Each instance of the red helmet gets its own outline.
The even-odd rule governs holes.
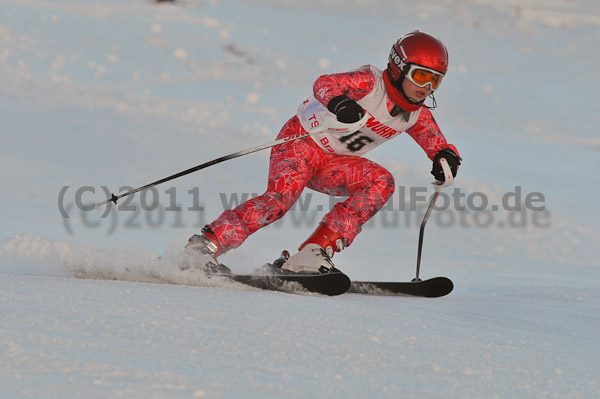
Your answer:
[[[392,81],[397,81],[402,78],[407,70],[408,64],[417,64],[445,74],[448,68],[448,53],[446,48],[440,40],[433,36],[426,33],[415,30],[406,34],[397,40],[392,47],[388,61],[388,69]]]

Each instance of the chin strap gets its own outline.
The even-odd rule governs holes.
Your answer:
[[[394,84],[394,87],[398,88],[402,95],[406,98],[408,102],[414,105],[418,105],[422,107],[427,108],[431,110],[437,108],[437,102],[435,98],[433,90],[431,93],[428,97],[432,100],[432,105],[430,106],[426,105],[424,100],[420,102],[415,102],[406,96],[401,83],[404,78],[404,73],[402,73],[401,78],[397,81],[400,82],[398,85]],[[405,117],[406,121],[408,121],[406,114]]]
[[[434,96],[434,95],[433,91],[429,96],[432,100],[432,106],[428,106],[423,102],[422,106],[431,110],[437,108],[437,104],[436,100]]]

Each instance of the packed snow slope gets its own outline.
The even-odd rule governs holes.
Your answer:
[[[81,1],[0,0],[0,108],[2,116],[0,238],[0,398],[399,398],[600,398],[600,323],[599,220],[597,211],[599,156],[600,8],[595,0],[395,1],[184,1],[164,5],[143,1]],[[454,186],[445,191],[426,228],[421,277],[446,276],[455,282],[455,292],[441,299],[371,297],[351,294],[331,298],[260,291],[178,270],[185,240],[225,209],[265,190],[269,151],[242,157],[187,176],[110,207],[92,206],[112,192],[118,193],[236,151],[271,141],[308,95],[317,76],[371,64],[384,69],[393,40],[414,28],[440,36],[450,51],[450,70],[436,96],[439,106],[433,113],[449,141],[459,148],[464,161]],[[354,279],[409,280],[414,276],[419,225],[431,190],[430,162],[411,138],[402,136],[367,155],[393,172],[398,188],[386,208],[372,219],[350,248],[334,257],[336,264]],[[243,246],[220,259],[238,272],[248,272],[279,255],[281,249],[295,250],[334,202],[309,190],[283,219],[253,235]]]

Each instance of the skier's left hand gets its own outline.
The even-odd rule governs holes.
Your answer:
[[[431,173],[435,178],[437,180],[443,182],[445,181],[445,177],[444,172],[441,165],[439,161],[442,158],[446,159],[452,171],[453,177],[456,177],[457,171],[462,159],[450,148],[446,148],[437,152],[433,159],[433,167]]]

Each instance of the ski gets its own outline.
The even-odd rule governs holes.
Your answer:
[[[339,272],[331,272],[322,274],[308,274],[304,275],[298,274],[241,274],[219,275],[249,286],[261,289],[278,291],[290,293],[313,293],[330,296],[340,295],[346,292],[351,286],[351,281],[349,277],[343,273]]]
[[[285,292],[294,294],[311,293],[329,296],[334,296],[349,293],[372,295],[403,296],[410,296],[434,298],[448,295],[453,289],[453,284],[451,280],[445,277],[438,277],[414,282],[387,282],[365,281],[353,281],[344,273],[336,269],[326,273],[304,274],[298,274],[286,272],[271,264],[267,264],[250,274],[235,274],[226,266],[220,263],[212,265],[203,272],[209,277],[220,277],[259,289]]]
[[[382,282],[360,281],[352,281],[352,285],[347,292],[352,293],[372,295],[403,296],[409,296],[435,298],[444,296],[450,293],[453,289],[453,284],[451,280],[445,277],[437,277],[429,279],[415,282]]]

